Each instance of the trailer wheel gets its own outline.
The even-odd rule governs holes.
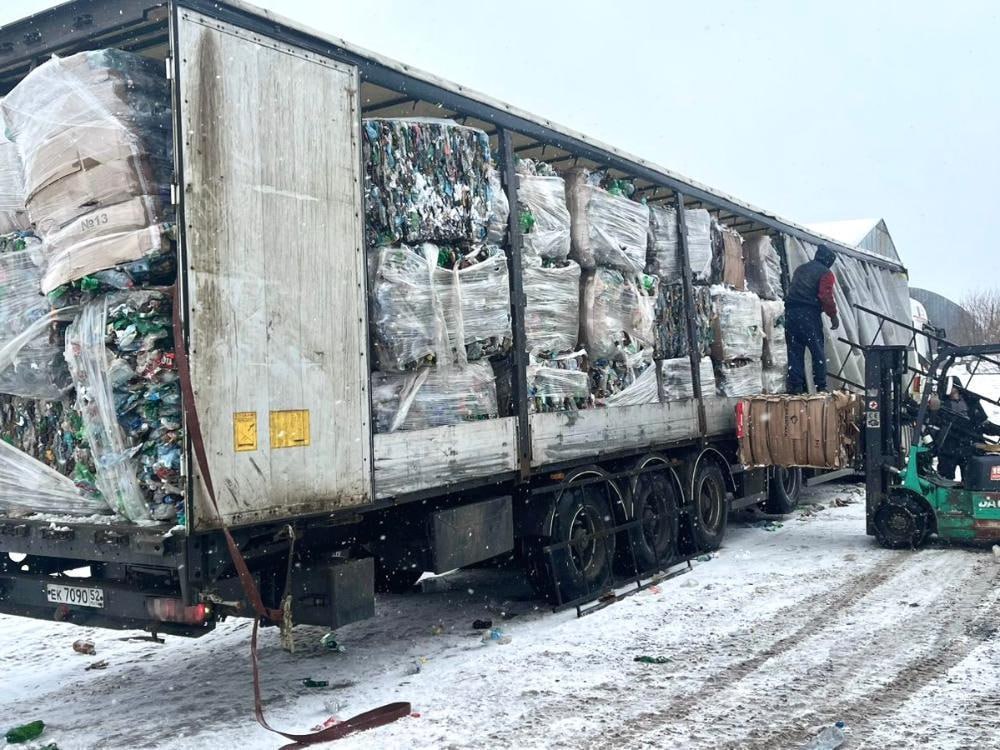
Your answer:
[[[915,549],[922,546],[932,531],[933,523],[932,513],[922,500],[904,492],[892,496],[876,510],[874,521],[877,542],[884,547],[891,549]]]
[[[678,542],[679,512],[679,499],[676,486],[668,468],[639,474],[633,487],[633,519],[639,522],[639,526],[632,529],[629,536],[635,559],[634,564],[628,550],[624,550],[622,566],[630,571],[637,567],[636,573],[651,571],[670,562],[676,554]]]
[[[532,582],[541,594],[553,603],[560,604],[588,595],[597,595],[612,582],[612,564],[615,556],[615,537],[611,530],[614,525],[610,503],[611,481],[601,469],[588,467],[575,472],[568,477],[555,503],[550,536],[528,539],[528,557]],[[549,553],[544,552],[544,548],[551,545],[557,546]]]
[[[691,526],[695,544],[698,550],[711,551],[718,549],[721,545],[726,531],[728,520],[728,511],[725,480],[721,470],[713,460],[700,461],[694,477],[693,486],[691,517]]]
[[[768,496],[765,506],[767,512],[777,514],[788,514],[794,511],[798,506],[803,484],[802,469],[797,467],[793,468],[776,467],[769,479]]]

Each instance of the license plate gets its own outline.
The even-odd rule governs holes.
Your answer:
[[[47,584],[47,600],[52,603],[95,608],[104,608],[104,593],[102,589],[53,584]]]

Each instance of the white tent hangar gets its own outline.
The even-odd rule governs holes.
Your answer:
[[[900,262],[899,256],[884,219],[863,218],[837,221],[810,223],[805,226],[818,234],[825,235],[848,247],[878,255],[893,261]]]

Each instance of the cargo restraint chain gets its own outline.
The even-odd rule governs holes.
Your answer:
[[[250,646],[253,680],[255,715],[257,722],[264,728],[298,744],[305,745],[336,740],[350,734],[387,724],[411,714],[411,704],[407,702],[390,703],[356,715],[338,724],[307,734],[295,734],[276,729],[269,724],[263,714],[258,653],[258,631],[262,620],[281,624],[285,619],[286,608],[274,609],[266,607],[247,564],[218,507],[195,403],[183,326],[180,316],[180,289],[174,287],[173,323],[175,346],[175,359],[181,386],[183,408],[187,423],[187,430],[207,495],[219,520],[229,552],[245,594],[255,613]],[[290,541],[290,556],[295,545]]]

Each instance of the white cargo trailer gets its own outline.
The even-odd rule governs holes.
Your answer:
[[[293,621],[336,627],[372,614],[375,586],[410,587],[423,571],[442,572],[516,552],[535,583],[561,605],[606,591],[616,572],[635,579],[722,544],[728,510],[769,500],[790,508],[802,478],[790,471],[776,478],[737,467],[733,401],[702,387],[685,214],[697,208],[744,235],[773,237],[788,276],[787,242],[800,249],[823,241],[860,267],[905,282],[905,270],[894,262],[842,246],[781,218],[562,126],[243,3],[200,0],[95,0],[68,3],[0,28],[0,94],[8,92],[47,57],[112,46],[162,61],[172,94],[174,179],[171,193],[177,216],[178,347],[190,363],[185,395],[184,471],[187,503],[184,528],[61,518],[0,511],[0,612],[113,627],[138,627],[195,635],[208,631],[219,617],[253,614],[222,530],[230,529],[267,608],[279,608],[290,592]],[[363,117],[449,117],[489,135],[509,205],[517,206],[516,158],[601,170],[630,182],[649,204],[675,209],[693,398],[533,414],[527,389],[521,226],[511,210],[505,242],[510,282],[512,399],[506,416],[412,431],[375,432],[372,416],[361,131]],[[204,445],[205,466],[197,458],[196,443]],[[89,578],[66,576],[86,566]]]

